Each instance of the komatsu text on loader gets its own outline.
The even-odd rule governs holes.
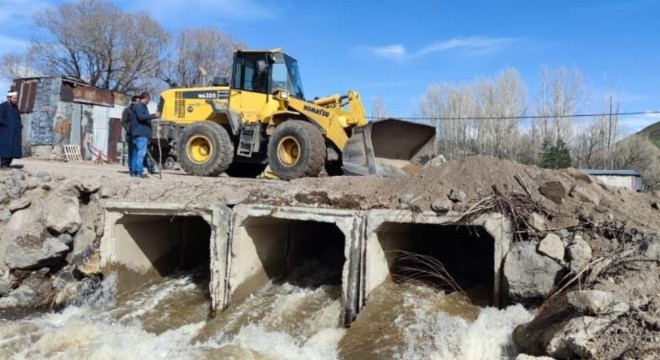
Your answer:
[[[351,90],[345,95],[333,95],[309,101],[305,100],[297,60],[278,49],[266,51],[235,51],[231,83],[224,78],[216,78],[209,87],[171,89],[163,92],[158,107],[162,119],[154,127],[154,137],[159,139],[164,149],[163,163],[170,165],[176,160],[187,174],[203,176],[217,176],[225,172],[231,176],[257,176],[267,165],[278,178],[288,180],[297,178],[318,176],[324,168],[328,174],[375,175],[400,175],[402,165],[419,158],[432,147],[434,127],[392,119],[368,123],[359,94]]]

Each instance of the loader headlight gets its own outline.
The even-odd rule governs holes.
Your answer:
[[[280,90],[279,93],[279,98],[283,100],[288,100],[289,98],[289,92],[285,90]]]

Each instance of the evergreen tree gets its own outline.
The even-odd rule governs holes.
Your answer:
[[[570,167],[572,163],[570,154],[570,150],[565,142],[560,138],[553,144],[549,138],[545,138],[541,147],[541,153],[539,166],[544,168],[555,169],[560,169]]]
[[[558,138],[555,147],[555,154],[556,160],[555,165],[556,165],[555,169],[561,169],[570,167],[572,164],[572,162],[570,154],[570,150],[566,143],[560,138]]]
[[[554,168],[554,151],[552,143],[549,137],[546,137],[543,141],[541,147],[541,156],[539,157],[540,163],[539,161],[539,166],[543,168]]]

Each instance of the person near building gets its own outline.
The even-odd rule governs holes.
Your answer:
[[[131,103],[123,110],[121,120],[123,128],[125,132],[125,140],[128,146],[127,153],[127,164],[130,172],[132,165],[131,161],[133,152],[134,152],[133,147],[134,148],[132,140],[130,128],[131,128],[131,121],[133,106],[140,100],[140,96],[136,95],[131,97]],[[155,174],[156,172],[155,164],[154,163],[149,156],[146,156],[144,162],[144,167],[146,167],[150,174]]]
[[[134,104],[141,98],[136,95],[131,97],[131,103],[123,110],[121,120],[122,126],[125,132],[125,140],[128,146],[127,153],[127,163],[130,171],[132,164],[131,166],[131,161],[133,150],[133,144],[131,138],[131,134],[130,130],[132,109]]]
[[[160,113],[149,114],[147,106],[151,99],[150,94],[145,92],[140,95],[139,101],[132,107],[130,130],[133,144],[133,154],[132,154],[130,174],[133,177],[149,177],[144,173],[144,165],[148,144],[152,133],[151,120],[160,117]]]
[[[13,160],[22,157],[22,124],[18,104],[18,93],[14,91],[10,91],[7,95],[7,101],[0,104],[0,168],[9,168]]]

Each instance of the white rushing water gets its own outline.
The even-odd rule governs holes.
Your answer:
[[[530,320],[533,316],[522,307],[516,306],[501,310],[491,308],[475,309],[476,318],[456,315],[451,312],[439,311],[438,303],[452,298],[427,288],[401,287],[401,296],[387,296],[380,303],[376,296],[366,307],[374,306],[374,314],[389,328],[387,335],[370,328],[375,322],[368,323],[369,314],[348,330],[338,326],[340,305],[338,287],[301,288],[290,284],[269,285],[239,304],[235,304],[215,319],[208,319],[208,302],[204,285],[195,284],[190,276],[180,275],[146,287],[124,298],[114,296],[114,278],[105,279],[103,290],[85,304],[69,307],[58,313],[42,313],[18,320],[0,320],[0,357],[4,359],[307,359],[375,358],[420,359],[498,359],[516,357],[510,335],[516,325]],[[378,347],[389,349],[387,353],[369,350],[366,355],[349,349],[367,349],[375,344],[366,336],[367,332],[379,339]],[[390,313],[392,318],[380,314]]]

